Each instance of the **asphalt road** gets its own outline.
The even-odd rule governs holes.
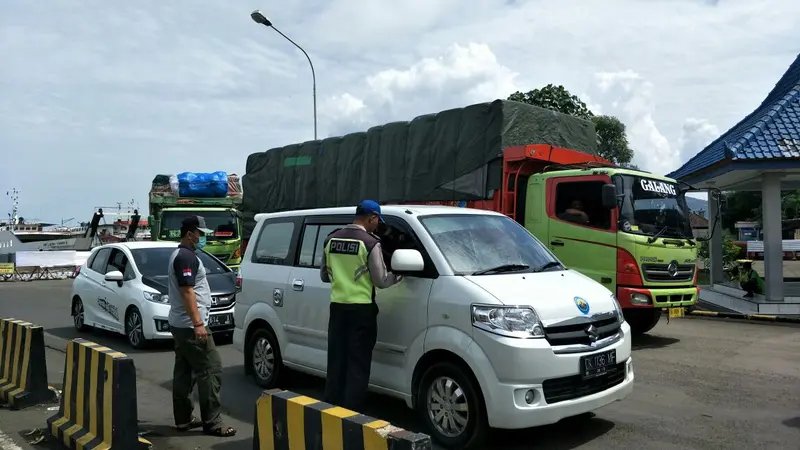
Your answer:
[[[636,375],[634,393],[627,399],[598,410],[594,419],[585,422],[565,421],[551,426],[515,431],[493,431],[490,448],[498,450],[544,449],[606,449],[610,448],[663,449],[787,449],[800,447],[800,329],[796,326],[682,317],[667,324],[665,319],[649,334],[634,342],[634,368]],[[243,373],[241,353],[230,345],[220,347],[224,367],[223,404],[232,424],[239,429],[239,434],[229,442],[202,436],[175,438],[169,434],[171,403],[169,391],[171,382],[172,356],[170,343],[142,352],[129,349],[123,338],[96,331],[81,336],[130,354],[137,366],[139,415],[144,424],[154,430],[156,448],[251,448],[254,402],[261,392]],[[20,318],[43,325],[47,333],[66,339],[76,337],[69,314],[70,280],[23,283],[0,283],[0,316]],[[373,394],[370,409],[361,412],[387,420],[398,426],[420,431],[420,424],[402,402]],[[322,394],[323,380],[298,374],[284,388],[319,398]],[[10,423],[11,411],[0,411],[0,431],[10,435],[24,427],[18,414]],[[63,354],[48,350],[51,379],[57,378]]]

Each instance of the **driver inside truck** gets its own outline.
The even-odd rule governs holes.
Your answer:
[[[570,203],[570,207],[565,210],[561,215],[559,215],[561,219],[571,222],[581,224],[589,224],[589,219],[588,215],[585,210],[582,200],[575,199]]]

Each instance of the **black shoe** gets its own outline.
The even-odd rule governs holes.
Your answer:
[[[747,293],[743,295],[743,297],[748,298],[753,298],[754,296],[754,294],[752,293]]]

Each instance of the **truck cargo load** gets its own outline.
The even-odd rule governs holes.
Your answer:
[[[506,147],[529,144],[549,144],[556,147],[575,149],[592,155],[596,155],[596,132],[591,122],[549,110],[513,101],[498,100],[416,117],[409,122],[396,122],[371,128],[367,131],[285,146],[248,156],[243,183],[245,193],[241,208],[248,223],[256,213],[317,207],[354,205],[364,198],[374,199],[382,203],[399,202],[408,200],[429,201],[491,198],[493,190],[501,188],[501,171],[503,151]]]

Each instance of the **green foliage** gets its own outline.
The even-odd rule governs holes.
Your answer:
[[[529,91],[525,93],[517,91],[509,96],[508,100],[516,101],[533,105],[592,121],[597,133],[598,155],[616,164],[629,167],[634,153],[630,146],[627,138],[625,125],[616,117],[603,115],[596,116],[579,97],[570,93],[564,86],[549,84],[542,88]]]
[[[739,221],[748,221],[761,222],[761,192],[748,192],[729,192],[725,193],[727,201],[725,209],[721,219],[721,226],[725,229],[735,233],[735,223]],[[782,220],[787,220],[800,219],[800,190],[794,190],[792,191],[783,191],[781,197]]]
[[[556,86],[552,84],[550,84],[540,89],[535,89],[524,93],[517,91],[509,96],[508,100],[516,101],[533,105],[567,114],[588,120],[594,116],[585,103],[576,96],[572,94],[561,85]]]
[[[731,237],[727,235],[723,237],[722,255],[723,263],[723,267],[731,267],[737,259],[743,258],[747,251],[735,243],[735,242]],[[709,269],[710,265],[709,261],[710,255],[710,250],[709,248],[710,242],[706,241],[700,241],[698,244],[698,259],[702,261],[704,269]]]

